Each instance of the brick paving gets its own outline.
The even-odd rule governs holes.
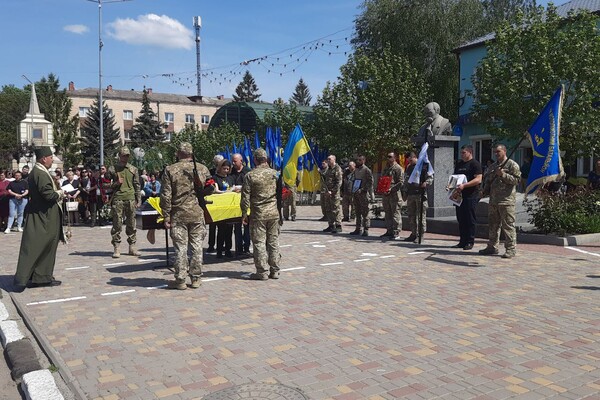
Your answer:
[[[16,295],[37,327],[61,357],[89,399],[198,399],[223,388],[246,383],[278,383],[299,389],[312,399],[494,399],[599,398],[600,386],[600,275],[597,256],[551,246],[520,245],[517,259],[507,260],[449,248],[457,238],[441,235],[428,235],[422,246],[378,240],[383,229],[372,228],[370,238],[350,237],[351,225],[346,224],[342,235],[321,234],[326,223],[316,222],[319,207],[299,207],[298,221],[284,224],[281,239],[284,271],[279,281],[250,281],[243,276],[254,270],[251,259],[218,262],[208,255],[201,289],[174,292],[160,287],[173,276],[161,267],[164,263],[164,236],[159,234],[155,246],[148,243],[143,232],[139,232],[141,259],[125,256],[113,261],[108,229],[75,227],[73,243],[59,248],[56,276],[64,284],[56,288],[29,289]],[[7,250],[0,264],[4,285],[15,271],[20,235],[4,235]],[[585,251],[599,253],[599,247],[589,246]],[[480,240],[474,250],[484,247]]]

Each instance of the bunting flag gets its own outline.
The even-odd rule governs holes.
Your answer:
[[[528,195],[536,191],[546,183],[555,181],[564,176],[564,172],[559,150],[560,123],[563,100],[563,84],[556,91],[527,132],[533,151],[533,160],[532,160],[525,193]]]
[[[429,161],[427,153],[428,147],[429,146],[427,142],[425,142],[422,147],[419,154],[417,162],[409,178],[408,183],[419,184],[421,183],[421,172],[423,168],[423,164],[426,163],[428,164],[428,168],[427,175],[431,177],[434,173],[433,167]]]
[[[283,179],[290,187],[295,185],[298,172],[298,159],[302,156],[310,151],[310,148],[308,142],[305,137],[299,124],[298,123],[289,136],[285,149],[283,157]]]

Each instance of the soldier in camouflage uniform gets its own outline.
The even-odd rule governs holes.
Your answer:
[[[353,173],[356,166],[355,162],[350,161],[343,175],[342,194],[342,205],[343,217],[342,221],[345,222],[355,219],[356,215],[356,210],[353,204],[352,185],[353,187],[354,177]]]
[[[341,167],[337,164],[335,155],[331,155],[327,157],[328,168],[324,174],[326,192],[323,194],[325,201],[325,209],[329,227],[323,230],[325,232],[338,233],[342,231],[341,223],[342,221],[340,189],[342,184],[343,175]]]
[[[373,198],[373,176],[372,172],[365,164],[366,159],[364,155],[360,155],[356,161],[356,168],[354,172],[354,178],[353,199],[356,210],[356,230],[350,233],[352,235],[360,235],[362,227],[362,236],[368,236],[368,233],[370,225],[370,220],[368,216],[369,212],[369,197]],[[361,181],[359,186],[356,181]]]
[[[112,258],[120,258],[120,247],[123,217],[125,217],[127,240],[129,244],[129,255],[138,256],[140,255],[136,248],[136,224],[135,211],[141,204],[141,188],[137,168],[128,163],[130,155],[130,151],[128,147],[122,147],[119,152],[119,161],[110,172],[112,176],[112,185],[113,193],[111,199],[112,216],[113,224],[111,231],[112,239],[114,250]]]
[[[326,208],[325,193],[327,192],[325,183],[325,173],[328,169],[327,160],[323,160],[321,163],[321,168],[319,169],[320,183],[320,205],[323,217],[318,220],[321,221],[328,221]]]
[[[202,244],[206,233],[204,213],[198,202],[194,188],[194,164],[192,160],[192,147],[190,143],[181,142],[177,156],[180,161],[170,166],[166,167],[162,179],[160,202],[164,218],[164,224],[166,229],[170,230],[170,235],[172,239],[176,257],[175,266],[175,280],[169,282],[169,288],[183,290],[187,288],[186,281],[189,274],[191,281],[191,288],[198,288],[201,283],[203,256]],[[199,181],[198,186],[203,189],[205,181],[211,176],[207,167],[200,163],[196,163]],[[191,257],[188,263],[188,246],[190,250]]]
[[[408,182],[413,172],[418,160],[417,152],[411,152],[406,155],[410,161],[406,171],[403,192],[406,196],[408,220],[409,228],[411,231],[411,235],[404,239],[405,242],[413,242],[417,241],[419,234],[423,235],[426,230],[426,214],[428,206],[427,193],[426,186],[433,184],[433,176],[428,176],[428,166],[424,162],[420,177],[420,184]],[[419,218],[421,222],[421,226],[419,228]],[[421,215],[419,216],[419,210],[421,211]]]
[[[242,221],[246,226],[250,222],[250,233],[253,246],[253,255],[256,271],[250,275],[250,279],[259,280],[279,279],[280,259],[278,239],[281,225],[277,203],[277,184],[278,176],[277,172],[268,166],[266,150],[259,148],[254,151],[254,159],[256,168],[246,174],[242,188],[242,193],[240,206],[242,211]],[[251,216],[247,215],[251,209]]]
[[[284,184],[287,189],[290,193],[288,197],[283,200],[283,216],[286,221],[290,219],[290,216],[292,221],[295,221],[296,217],[296,208],[297,188],[300,183],[300,176],[298,173],[296,180],[295,185],[291,186],[286,183]]]
[[[515,225],[516,213],[515,209],[516,197],[516,186],[520,183],[521,174],[519,166],[516,162],[507,158],[505,145],[499,144],[493,149],[496,156],[496,162],[490,166],[484,180],[484,187],[482,197],[490,197],[488,210],[489,240],[486,248],[479,251],[480,254],[487,255],[491,255],[498,254],[498,249],[500,230],[505,234],[505,253],[501,258],[513,258],[516,254],[516,230]]]
[[[392,238],[397,239],[402,229],[401,208],[402,200],[399,192],[404,182],[404,169],[397,163],[395,153],[389,153],[387,161],[388,165],[381,175],[391,177],[391,181],[390,186],[387,192],[383,194],[383,206],[385,214],[386,232],[379,237],[384,238]]]

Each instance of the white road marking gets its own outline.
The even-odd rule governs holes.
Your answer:
[[[341,241],[341,239],[336,239],[332,240],[329,240],[326,242],[331,243]]]
[[[86,269],[91,267],[89,266],[82,266],[78,267],[75,267],[65,268],[65,270],[73,270]]]
[[[146,287],[147,290],[151,290],[164,288],[168,287],[168,284],[162,284],[164,285],[160,285],[151,287]]]
[[[112,225],[108,225],[106,226],[101,226],[98,228],[103,229],[111,229],[112,227]]]
[[[324,248],[327,246],[325,245],[312,245],[312,247],[317,248]]]
[[[304,269],[307,267],[293,267],[291,268],[281,269],[280,271],[288,271]]]
[[[416,252],[411,252],[406,254],[412,255],[421,254],[425,254],[425,252],[419,251],[414,251]]]
[[[33,305],[45,304],[56,303],[72,301],[74,301],[88,298],[85,296],[78,296],[80,297],[75,297],[59,299],[42,301],[27,303],[28,306]]]
[[[101,293],[101,296],[107,296],[123,294],[128,293],[135,292],[135,289],[131,289],[129,290],[119,291],[113,292]]]
[[[144,263],[155,262],[161,261],[163,260],[156,258],[152,258],[154,259],[138,259],[139,264],[140,263]]]
[[[212,278],[209,278],[200,280],[203,282],[216,281],[221,280],[225,280],[230,279],[227,277],[216,277]]]
[[[352,261],[357,262],[369,261],[372,259],[356,259]]]
[[[282,248],[287,247],[292,247],[292,245],[290,244],[286,244],[288,245],[281,245],[278,247]]]
[[[114,266],[115,266],[127,264],[124,262],[118,262],[116,263],[111,263],[102,265],[105,267]]]
[[[314,241],[313,242],[309,242],[305,243],[305,244],[309,245],[322,243],[319,241]]]
[[[595,253],[587,251],[573,247],[567,246],[564,248],[572,250],[586,254],[598,257],[600,257],[600,254]]]
[[[384,256],[380,256],[379,258],[383,259],[388,258],[393,258],[397,256],[394,255],[388,255]]]
[[[373,253],[362,253],[361,256],[364,257],[374,257],[378,255],[379,254]]]
[[[327,263],[319,264],[321,266],[325,266],[340,265],[344,263],[342,262],[335,262],[331,263]]]

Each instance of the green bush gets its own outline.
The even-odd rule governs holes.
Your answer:
[[[532,200],[526,200],[525,204],[530,217],[529,222],[545,234],[557,234],[561,236],[565,236],[571,234],[579,234],[596,233],[600,232],[600,191],[591,191],[584,188],[565,193],[559,192],[554,193],[543,190]]]

